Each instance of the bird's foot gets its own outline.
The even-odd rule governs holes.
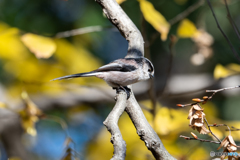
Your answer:
[[[125,91],[125,92],[127,95],[127,99],[131,98],[130,97],[130,95],[131,89],[125,86],[126,87],[120,86],[117,88],[118,87],[113,87],[114,90],[115,88],[118,94],[121,90]]]

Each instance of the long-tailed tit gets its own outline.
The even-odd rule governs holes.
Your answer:
[[[154,74],[154,68],[151,62],[147,58],[141,57],[143,58],[128,58],[120,59],[116,60],[97,69],[93,71],[84,73],[81,73],[70,75],[65,76],[53,79],[54,80],[59,80],[72,78],[83,77],[88,77],[95,76],[102,79],[106,81],[106,83],[115,89],[119,89],[120,88],[124,90],[127,94],[127,98],[131,97],[129,92],[131,91],[127,86],[140,81],[146,80],[150,78],[153,78]]]

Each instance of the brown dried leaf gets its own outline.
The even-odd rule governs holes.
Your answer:
[[[192,112],[194,111],[192,106],[189,111],[189,114],[187,119],[190,119],[194,113]]]
[[[202,127],[204,125],[201,123],[196,123],[198,122],[194,123],[194,126],[198,127]]]
[[[230,134],[228,137],[229,142],[235,146],[237,146],[234,141],[232,136]]]
[[[229,137],[225,137],[223,141],[222,141],[220,145],[217,149],[218,150],[224,146],[226,143],[227,145],[227,141],[229,145],[228,138]]]
[[[189,125],[193,126],[195,122],[195,119],[192,117],[190,117],[190,124]]]
[[[199,115],[195,114],[192,116],[192,118],[197,119],[199,118]]]
[[[204,111],[203,110],[199,104],[194,104],[192,107],[196,110],[200,111]]]
[[[209,134],[210,132],[204,125],[201,127],[197,127],[198,132],[201,134]]]
[[[227,146],[227,150],[230,152],[235,152],[237,149],[237,147],[233,145],[231,145],[231,144]]]
[[[221,154],[223,155],[219,158],[222,160],[224,160],[226,156],[226,154]],[[225,152],[227,152],[227,150],[222,151]]]

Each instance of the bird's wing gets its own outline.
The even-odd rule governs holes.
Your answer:
[[[134,66],[122,63],[121,63],[114,62],[110,63],[101,67],[94,71],[97,72],[103,72],[114,71],[129,72],[134,70],[137,68]]]
[[[95,76],[102,73],[99,72],[119,71],[120,72],[130,72],[136,70],[137,68],[133,65],[126,63],[127,61],[123,59],[119,59],[119,60],[114,61],[99,68],[93,71],[84,73],[81,73],[70,75],[65,76],[53,79],[52,81],[57,80],[67,79],[81,77],[86,77]]]

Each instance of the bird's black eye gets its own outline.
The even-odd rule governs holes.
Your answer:
[[[150,72],[153,70],[149,69],[147,70]]]

